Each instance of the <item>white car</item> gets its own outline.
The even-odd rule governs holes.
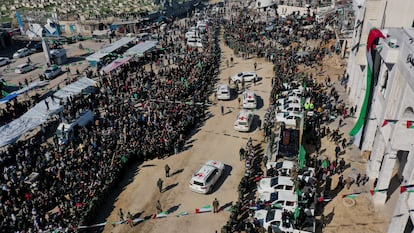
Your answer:
[[[281,209],[272,209],[270,210],[261,210],[255,211],[255,216],[264,228],[267,229],[272,225],[272,229],[275,229],[274,225],[275,226],[277,227],[275,232],[277,232],[292,233],[294,229],[293,230],[293,226],[291,223],[287,225],[283,226],[282,225],[282,216],[283,210]]]
[[[62,71],[60,66],[52,66],[46,69],[44,74],[46,79],[50,80],[51,79],[55,78],[56,77],[60,74],[61,74]]]
[[[246,82],[251,82],[258,78],[256,72],[242,72],[232,76],[231,78],[233,82],[239,82],[241,83],[244,78],[245,83]]]
[[[286,104],[299,104],[301,103],[301,99],[299,97],[295,96],[288,96],[285,98],[281,98],[276,101],[276,105],[277,107],[282,106]]]
[[[221,162],[213,160],[210,160],[203,165],[202,165],[200,169],[195,173],[193,175],[191,179],[189,184],[190,190],[191,190],[198,193],[206,194],[211,192],[212,191],[215,184],[219,179],[221,176],[225,168],[225,165]]]
[[[289,103],[291,104],[286,104],[282,106],[278,106],[277,109],[278,111],[283,112],[299,112],[303,109],[302,108],[301,104],[295,103]]]
[[[216,91],[217,99],[220,100],[230,100],[231,98],[231,90],[228,84],[219,84],[217,88],[217,93]]]
[[[294,168],[295,163],[293,161],[289,161],[285,160],[281,162],[267,162],[266,167],[268,169],[272,168],[278,171],[279,175],[282,176],[289,176],[291,175]]]
[[[3,66],[7,65],[7,64],[11,63],[10,59],[6,57],[0,57],[0,67]]]
[[[242,100],[243,108],[248,109],[255,109],[257,107],[257,103],[256,96],[255,92],[250,90],[247,90],[242,93]]]
[[[13,58],[15,59],[20,58],[27,56],[31,55],[30,54],[30,50],[27,48],[23,48],[18,50],[13,54]]]
[[[300,98],[302,96],[303,92],[303,88],[299,88],[297,89],[293,89],[285,91],[284,91],[281,93],[283,97],[284,96],[295,96]]]
[[[282,224],[282,216],[283,210],[279,209],[272,209],[268,211],[266,210],[261,210],[255,211],[255,215],[254,217],[258,219],[261,224],[265,229],[272,228],[273,232],[278,233],[308,233],[315,232],[316,225],[314,218],[314,209],[305,209],[304,212],[306,216],[305,222],[302,230],[294,229],[293,222],[287,222],[284,224]]]
[[[286,210],[294,212],[295,210],[298,206],[298,198],[296,194],[292,192],[288,191],[277,191],[279,192],[268,193],[270,192],[260,193],[258,198],[262,201],[271,203],[270,204],[271,208],[282,209],[286,209]]]
[[[270,192],[282,191],[285,190],[290,191],[293,193],[294,188],[294,184],[292,179],[291,177],[283,176],[276,176],[278,177],[266,178],[262,178],[259,182],[259,184],[257,188],[259,193]]]
[[[254,115],[251,111],[243,109],[242,109],[237,116],[236,120],[234,124],[234,129],[237,131],[246,132],[250,131],[253,121]]]
[[[35,69],[36,69],[36,67],[28,63],[23,63],[25,64],[18,65],[15,69],[15,73],[17,73],[21,74],[29,72]]]
[[[285,123],[286,126],[297,126],[297,122],[301,120],[303,118],[302,115],[303,114],[299,114],[292,112],[281,112],[276,114],[276,122],[281,122]]]

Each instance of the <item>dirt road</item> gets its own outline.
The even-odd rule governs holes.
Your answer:
[[[219,101],[208,109],[210,117],[197,131],[188,142],[188,149],[178,154],[164,160],[155,160],[146,162],[140,166],[139,170],[133,180],[119,196],[114,204],[112,212],[108,218],[107,222],[118,221],[117,211],[122,208],[125,215],[129,210],[133,215],[143,217],[156,213],[155,204],[159,199],[164,211],[170,209],[171,214],[163,219],[148,220],[132,228],[126,224],[114,226],[108,224],[103,232],[178,232],[182,233],[199,232],[218,232],[228,219],[230,213],[225,210],[217,214],[209,213],[195,214],[195,209],[207,205],[211,205],[214,198],[218,199],[221,206],[228,206],[237,199],[237,188],[244,171],[244,163],[240,161],[238,152],[241,146],[245,146],[249,137],[256,139],[255,144],[263,140],[263,132],[259,130],[257,124],[253,127],[253,131],[249,133],[238,133],[233,128],[233,124],[239,110],[237,98],[235,95],[231,101]],[[257,61],[257,73],[262,80],[255,85],[247,83],[247,88],[255,91],[260,98],[258,102],[258,109],[254,111],[257,116],[255,120],[262,119],[267,108],[271,84],[272,64],[262,59],[251,59],[245,60],[234,56],[234,66],[227,68],[225,61],[233,56],[233,52],[221,40],[222,56],[223,63],[220,68],[220,83],[227,83],[229,76],[241,71],[252,71],[254,67],[253,62]],[[189,181],[193,173],[205,162],[210,159],[220,160],[226,164],[226,171],[216,190],[212,194],[204,195],[189,191]],[[164,167],[166,163],[170,166],[172,172],[183,169],[182,171],[169,178],[165,178]],[[170,187],[168,191],[159,193],[156,183],[160,176],[164,181],[164,186]],[[183,211],[187,211],[189,215],[177,218],[175,215]],[[220,105],[225,106],[225,115],[220,114]]]

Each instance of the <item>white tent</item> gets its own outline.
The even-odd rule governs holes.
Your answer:
[[[53,102],[51,97],[41,101],[32,108],[27,112],[17,119],[4,126],[0,127],[0,147],[13,143],[19,139],[22,135],[29,131],[34,129],[38,126],[44,123],[52,116],[62,111],[63,107],[60,102],[57,98],[61,98],[64,100],[68,97],[72,95],[78,94],[84,89],[95,84],[96,82],[90,79],[86,78],[81,78],[81,79],[63,88],[55,93],[54,96],[56,97]],[[50,110],[46,109],[48,104],[49,109]]]
[[[149,51],[155,48],[158,43],[158,41],[146,41],[142,43],[140,43],[132,47],[125,52],[125,55],[133,56],[137,56],[142,57],[144,53]]]

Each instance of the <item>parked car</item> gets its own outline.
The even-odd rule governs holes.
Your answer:
[[[54,79],[56,77],[60,74],[62,73],[61,67],[59,66],[52,66],[48,68],[47,68],[44,73],[45,78],[51,80],[49,79]]]
[[[316,226],[314,216],[314,209],[304,209],[305,220],[302,224],[302,229],[300,230],[294,228],[293,222],[288,221],[283,224],[282,217],[283,210],[279,209],[261,210],[255,211],[255,217],[265,229],[272,228],[273,232],[278,233],[308,233],[315,232]]]
[[[303,118],[302,114],[298,114],[293,112],[281,112],[276,114],[276,122],[281,122],[285,123],[286,126],[292,126],[296,127],[298,122],[299,121]]]
[[[13,54],[13,58],[15,59],[25,57],[30,55],[30,50],[27,48],[23,48],[18,50]]]
[[[30,51],[32,53],[42,52],[43,51],[42,42],[30,42],[27,46],[27,47]]]
[[[302,106],[299,104],[293,103],[289,103],[291,104],[286,104],[282,106],[279,106],[277,107],[278,111],[285,112],[300,112],[302,110]]]
[[[228,84],[219,84],[217,88],[217,99],[220,100],[230,100],[231,98],[231,90]]]
[[[225,165],[221,162],[213,160],[210,160],[203,165],[202,165],[200,169],[195,173],[193,175],[191,179],[189,184],[190,190],[199,193],[205,194],[210,193],[213,189],[214,186],[221,176],[225,168]]]
[[[294,212],[295,210],[298,206],[298,198],[296,194],[290,191],[278,191],[273,193],[267,192],[261,193],[259,194],[259,198],[260,200],[265,202],[269,202],[271,208],[282,209],[286,209],[286,210]]]
[[[268,169],[272,168],[278,171],[279,175],[282,176],[290,176],[294,167],[295,163],[293,161],[289,161],[285,160],[281,162],[269,162],[266,164],[266,168]]]
[[[261,179],[257,188],[259,193],[269,192],[273,192],[286,190],[291,191],[293,192],[294,188],[294,184],[292,179],[291,177],[281,176],[276,176],[278,177],[266,178]]]
[[[243,78],[245,82],[250,82],[255,80],[256,79],[257,81],[257,76],[256,72],[243,72],[236,74],[231,77],[232,81],[237,83],[238,82],[242,82]]]
[[[15,73],[19,73],[21,74],[29,72],[37,68],[31,64],[27,63],[23,63],[25,64],[18,65],[15,69]]]
[[[255,92],[250,90],[246,90],[246,91],[242,93],[242,100],[243,108],[248,109],[255,109],[257,107],[257,103],[256,96]]]
[[[254,115],[251,111],[243,109],[239,113],[234,124],[234,129],[237,131],[247,132],[250,131],[253,121]]]
[[[0,57],[0,67],[3,66],[7,65],[11,63],[10,59],[6,57]]]

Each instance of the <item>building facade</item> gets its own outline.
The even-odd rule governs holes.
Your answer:
[[[409,187],[414,184],[414,128],[410,127],[414,120],[414,15],[410,13],[404,13],[414,8],[414,1],[392,0],[366,0],[365,2],[359,1],[355,6],[356,20],[353,39],[349,54],[349,60],[347,71],[349,76],[348,91],[350,101],[357,106],[357,115],[359,115],[364,101],[366,101],[365,94],[370,89],[370,95],[368,99],[367,114],[364,119],[364,126],[360,138],[356,138],[355,142],[360,148],[363,155],[367,155],[367,173],[371,180],[375,180],[373,201],[378,210],[385,206],[392,211],[388,232],[392,233],[399,232],[413,232],[414,212],[414,192],[403,192],[401,187]],[[378,40],[373,56],[372,81],[367,84],[367,77],[368,67],[366,46],[369,32],[373,28],[379,28],[385,37]]]

